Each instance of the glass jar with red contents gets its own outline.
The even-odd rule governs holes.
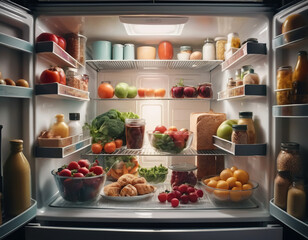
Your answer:
[[[198,96],[202,98],[212,98],[213,94],[212,88],[212,84],[210,83],[204,82],[206,83],[200,83],[198,86]]]
[[[183,163],[181,164],[175,164],[168,167],[172,170],[171,182],[171,186],[174,187],[175,186],[179,186],[182,184],[187,184],[191,186],[195,186],[197,183],[197,178],[195,172],[195,171],[197,168],[196,166],[192,164]]]
[[[127,148],[130,149],[138,149],[142,148],[143,144],[144,135],[145,127],[145,119],[125,119],[125,128],[126,140]]]

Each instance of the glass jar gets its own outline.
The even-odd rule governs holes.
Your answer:
[[[69,53],[74,59],[78,60],[80,57],[80,43],[79,39],[78,34],[72,33],[70,33],[65,35],[66,43],[67,43],[66,48],[67,53]]]
[[[216,43],[216,60],[225,60],[225,46],[227,42],[227,38],[223,37],[217,37],[214,39]]]
[[[207,83],[202,83],[198,84],[198,90],[197,88],[198,94],[198,96],[202,98],[212,98],[213,95],[212,84],[210,83],[205,82]]]
[[[227,86],[227,95],[228,97],[232,97],[235,96],[235,90],[234,88],[236,85],[235,79],[234,81],[232,77],[228,79]]]
[[[86,44],[87,38],[84,36],[80,34],[78,34],[80,48],[79,51],[79,58],[77,60],[83,65],[85,65],[86,55]]]
[[[235,95],[238,96],[243,95],[244,93],[244,88],[239,86],[243,86],[243,82],[241,78],[241,69],[237,69],[235,74],[236,76],[235,83],[236,81],[236,87],[237,87],[235,91]]]
[[[125,119],[125,126],[126,140],[127,148],[130,149],[138,149],[142,148],[143,144],[144,135],[145,127],[145,119]]]
[[[192,53],[192,49],[191,46],[180,46],[180,53],[187,53],[191,54]]]
[[[82,134],[82,126],[80,124],[80,113],[69,113],[69,118],[70,122],[68,124],[69,128],[69,132],[70,136],[80,135],[79,136]]]
[[[274,181],[274,204],[283,209],[286,210],[287,206],[287,198],[289,187],[291,184],[291,180],[290,172],[288,171],[278,171]]]
[[[289,171],[292,177],[301,175],[301,161],[299,153],[299,144],[294,142],[283,142],[285,143],[281,143],[281,150],[278,155],[277,158],[277,170],[280,171]]]
[[[243,79],[243,83],[244,85],[249,84],[258,84],[260,83],[260,79],[257,73],[254,73],[254,69],[249,69],[249,72],[248,73],[244,75]]]
[[[89,76],[87,74],[83,74],[81,80],[80,89],[84,91],[88,91]]]
[[[121,44],[114,44],[113,46],[112,59],[115,60],[123,60],[124,50],[124,46]]]
[[[304,220],[306,215],[306,195],[304,187],[304,183],[303,179],[298,178],[300,179],[295,179],[288,191],[287,200],[287,212],[294,217],[300,219],[300,220]]]
[[[206,38],[205,42],[204,43],[202,51],[203,59],[204,60],[215,60],[215,49],[214,40],[211,38]]]
[[[124,60],[134,60],[135,58],[135,48],[134,44],[130,44],[128,43],[124,45]]]
[[[276,92],[276,100],[278,105],[280,105],[291,104],[292,102],[292,77],[292,67],[290,66],[281,66],[283,67],[279,67],[277,71],[277,90],[281,90]]]
[[[230,33],[227,35],[228,41],[227,43],[230,48],[240,48],[240,41],[239,34],[234,32],[235,33]]]
[[[299,51],[301,52],[298,52],[298,58],[297,63],[294,69],[292,77],[292,84],[294,100],[294,103],[300,104],[304,103],[308,103],[308,63],[307,52],[303,51]]]
[[[232,125],[232,130],[231,141],[236,144],[247,144],[248,139],[247,130],[247,125],[241,125],[237,124],[239,125]]]
[[[63,114],[60,114],[56,115],[57,122],[51,127],[51,132],[54,137],[60,136],[62,138],[68,137],[69,135],[69,127],[64,121],[64,116]]]
[[[247,131],[248,139],[247,143],[250,144],[255,144],[256,142],[256,135],[255,130],[254,123],[252,118],[253,114],[252,112],[239,112],[239,117],[238,124],[247,125]]]
[[[66,85],[74,88],[81,89],[81,81],[82,77],[81,75],[77,73],[77,69],[73,68],[67,68],[66,71]]]
[[[253,69],[253,66],[251,65],[244,65],[246,66],[242,66],[241,71],[241,79],[243,79],[246,74],[248,74],[250,69]]]
[[[31,184],[30,167],[29,163],[23,153],[23,140],[16,139],[10,141],[11,148],[11,152],[9,156],[4,165],[3,172],[3,176],[4,204],[5,214],[9,217],[13,217],[19,215],[31,206]]]

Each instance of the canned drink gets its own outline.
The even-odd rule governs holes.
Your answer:
[[[123,60],[123,47],[125,47],[121,44],[114,44],[113,47],[113,60]]]
[[[134,60],[135,58],[135,49],[134,44],[125,44],[124,47],[124,60]]]

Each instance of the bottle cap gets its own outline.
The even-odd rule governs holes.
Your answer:
[[[203,42],[208,43],[214,43],[214,40],[211,38],[205,38],[207,39]]]
[[[23,150],[23,140],[19,139],[12,139],[14,140],[10,140],[11,148],[12,151],[18,151],[18,152]]]
[[[188,51],[186,50],[191,51],[192,50],[191,46],[180,46],[180,51]]]
[[[300,51],[299,50],[298,55],[303,55],[307,56],[307,52],[305,51]]]
[[[247,129],[247,125],[232,125],[233,130],[241,130],[246,131]]]
[[[281,145],[281,149],[288,150],[288,149],[291,150],[299,150],[299,146],[300,146],[298,143],[294,142],[282,142]]]
[[[239,118],[252,118],[253,114],[254,113],[250,112],[246,111],[248,112],[239,112]]]
[[[80,113],[69,113],[69,120],[80,120]]]
[[[282,66],[278,68],[278,71],[284,71],[289,70],[287,71],[291,70],[292,72],[292,66]]]

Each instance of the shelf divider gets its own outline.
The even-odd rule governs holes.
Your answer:
[[[21,39],[14,37],[8,35],[3,33],[0,33],[0,44],[8,47],[14,49],[29,53],[33,53],[33,46],[31,43]]]
[[[250,98],[266,96],[267,92],[266,87],[266,85],[254,85],[250,84],[248,85],[244,85],[236,87],[235,86],[232,90],[236,92],[236,91],[240,91],[244,93],[243,94],[235,96],[228,97],[224,97],[224,95],[230,90],[228,89],[218,92],[218,97],[217,101],[228,100],[239,99]]]
[[[0,85],[0,97],[18,98],[32,98],[33,93],[33,89],[31,88],[22,87],[18,86],[2,85]]]

